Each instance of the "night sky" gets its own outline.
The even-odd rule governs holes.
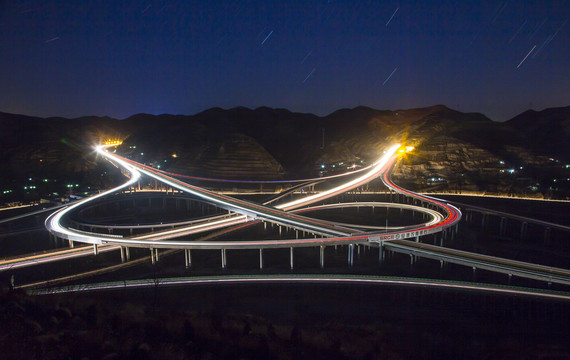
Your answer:
[[[497,121],[503,121],[528,109],[570,105],[570,1],[326,1],[166,1],[0,1],[0,111],[39,116],[64,116],[105,115],[122,118],[138,113],[193,114],[215,106],[224,108],[269,106],[324,115],[340,108],[364,105],[379,109],[399,109],[442,104],[466,112],[481,112]]]

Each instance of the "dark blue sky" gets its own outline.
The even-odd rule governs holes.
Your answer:
[[[290,1],[0,1],[0,111],[42,116],[61,116],[106,115],[121,118],[140,112],[153,113],[193,114],[211,107],[267,106],[325,115],[339,108],[365,105],[380,109],[397,109],[442,104],[464,111],[482,112],[496,121],[503,121],[531,107],[537,109],[570,105],[570,1]]]

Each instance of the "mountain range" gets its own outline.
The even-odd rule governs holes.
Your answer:
[[[213,108],[192,116],[138,114],[122,120],[107,117],[55,118],[40,118],[0,112],[0,168],[3,185],[22,179],[39,176],[47,178],[69,177],[82,181],[101,166],[93,155],[92,146],[110,138],[123,140],[120,151],[139,160],[187,174],[232,178],[262,178],[269,179],[313,176],[324,167],[329,171],[335,171],[330,167],[337,163],[337,169],[351,165],[365,164],[376,159],[388,143],[397,141],[416,146],[417,156],[402,166],[400,174],[421,189],[432,178],[444,178],[448,184],[461,173],[471,179],[462,183],[484,188],[484,183],[477,184],[473,177],[481,176],[483,169],[533,168],[549,166],[549,162],[570,163],[570,107],[551,108],[540,111],[528,110],[503,123],[495,122],[480,113],[463,113],[439,104],[431,107],[401,110],[377,110],[362,106],[351,109],[341,109],[323,117],[281,109],[262,107],[255,109],[240,107],[229,109]],[[525,175],[537,181],[533,172]]]

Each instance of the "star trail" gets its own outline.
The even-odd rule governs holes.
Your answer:
[[[442,104],[466,112],[480,112],[497,121],[503,121],[531,107],[538,109],[569,105],[570,99],[569,1],[487,1],[483,2],[421,1],[213,1],[158,1],[78,2],[25,0],[0,2],[0,111],[40,116],[64,116],[105,115],[122,118],[138,113],[193,114],[212,107],[267,106],[325,115],[340,108],[364,105],[379,109],[400,109]]]

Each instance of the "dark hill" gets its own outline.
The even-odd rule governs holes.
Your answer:
[[[486,173],[490,175],[498,173],[497,164],[506,162],[505,166],[541,165],[541,155],[555,155],[570,160],[570,148],[567,144],[570,136],[570,107],[548,109],[540,112],[528,111],[504,123],[497,123],[478,113],[463,113],[442,105],[401,110],[378,110],[363,106],[350,109],[341,109],[323,117],[281,109],[262,107],[255,109],[240,107],[230,109],[212,108],[192,116],[137,114],[122,120],[107,117],[53,118],[44,119],[20,115],[0,113],[0,170],[5,176],[3,182],[39,176],[46,177],[81,178],[93,173],[93,168],[105,166],[96,161],[91,147],[109,138],[122,138],[124,142],[119,151],[143,162],[189,174],[241,179],[315,176],[319,164],[359,164],[375,160],[389,142],[404,142],[417,146],[419,156],[400,174],[414,180],[416,187],[421,187],[429,177],[435,175],[447,179]]]
[[[534,151],[566,160],[570,160],[570,106],[564,107],[551,108],[540,111],[529,110],[505,122],[505,124],[517,130],[524,138],[529,147]]]

